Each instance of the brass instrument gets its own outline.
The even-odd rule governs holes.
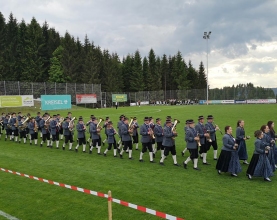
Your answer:
[[[196,140],[198,147],[202,146],[201,145],[200,141],[200,136],[198,132],[197,133],[197,138],[198,136],[199,140]]]
[[[17,128],[18,127],[18,123],[19,123],[17,118],[16,117],[16,122],[14,126]]]
[[[25,129],[27,126],[26,122],[31,118],[28,117],[23,121],[21,126],[19,126],[19,128],[21,131]]]
[[[60,117],[58,124],[58,126],[61,126],[64,121],[64,118],[62,117]]]
[[[208,142],[212,142],[212,140],[210,136],[210,130],[205,131],[207,132],[208,136],[206,136]]]
[[[38,130],[38,125],[36,121],[34,121],[34,132],[36,132],[37,134]]]
[[[11,128],[10,121],[12,117],[12,115],[9,115],[9,117],[7,126],[10,130]]]
[[[98,122],[96,127],[98,127],[96,128],[101,130],[96,132],[99,134],[102,129],[102,125],[101,127],[100,125],[103,120],[102,118],[99,118],[99,122]]]
[[[133,117],[130,117],[131,121],[130,119],[129,126],[129,133],[132,137],[133,133],[133,124],[132,126],[133,121]]]
[[[179,123],[181,122],[177,119],[174,119],[174,122],[172,128],[172,132],[176,132],[177,131],[176,127],[178,123]],[[172,139],[175,139],[175,137],[172,137]]]
[[[50,124],[48,121],[49,121],[51,117],[49,116],[45,121],[44,125],[44,129],[48,129]]]
[[[218,125],[217,125],[213,122],[214,127],[216,128],[217,127],[221,134],[222,136],[223,134]]]
[[[74,120],[77,118],[73,117],[69,123],[69,131],[72,132],[74,128]],[[85,125],[84,126],[85,128]]]

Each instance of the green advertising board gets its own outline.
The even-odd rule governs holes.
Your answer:
[[[127,100],[127,94],[112,94],[112,101],[115,102],[126,102]]]
[[[18,107],[22,106],[22,97],[20,96],[1,96],[0,99],[0,107]]]

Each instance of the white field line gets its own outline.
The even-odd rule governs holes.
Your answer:
[[[10,220],[19,220],[19,219],[4,212],[0,210],[0,216],[2,216]]]

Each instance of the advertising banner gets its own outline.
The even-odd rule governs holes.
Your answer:
[[[235,103],[238,104],[246,104],[246,100],[235,100]]]
[[[248,101],[247,99],[247,104],[265,104],[272,103],[276,103],[276,99],[249,99]]]
[[[24,95],[20,96],[0,96],[0,107],[21,107],[30,106],[34,106],[34,102],[33,95]]]
[[[126,102],[127,100],[127,94],[112,94],[112,101],[115,102]]]
[[[76,104],[86,104],[93,103],[97,103],[97,98],[96,94],[76,94]]]
[[[222,100],[221,103],[224,104],[234,104],[236,102],[233,100]]]
[[[41,109],[44,110],[49,110],[66,109],[71,109],[71,95],[41,95]]]

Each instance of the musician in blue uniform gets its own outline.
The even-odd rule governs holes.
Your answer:
[[[41,125],[40,124],[41,119],[42,121],[41,113],[39,112],[37,112],[37,116],[35,118],[36,121],[38,125]],[[39,126],[38,131],[40,132],[40,136],[42,139],[42,135],[43,136],[41,131],[41,127]]]
[[[42,119],[40,121],[39,126],[41,130],[42,135],[42,139],[41,141],[40,146],[41,148],[47,139],[47,147],[50,147],[50,132],[49,128],[50,124],[49,119],[50,117],[46,114],[44,114]]]
[[[104,152],[104,156],[106,156],[108,151],[112,149],[112,145],[114,148],[114,157],[117,157],[117,148],[116,141],[114,136],[116,135],[114,134],[117,134],[116,130],[114,129],[112,125],[113,125],[112,121],[109,121],[107,124],[106,129],[108,145],[108,147]]]
[[[61,140],[63,140],[64,133],[63,130],[63,126],[62,125],[64,121],[63,120],[60,115],[61,114],[57,114],[57,120],[59,127],[58,126],[59,134],[60,137],[58,138]]]
[[[103,141],[102,144],[103,142],[103,146],[104,146],[108,139],[107,128],[108,124],[110,120],[110,118],[108,117],[106,117],[103,127],[105,132],[106,137]]]
[[[6,132],[5,141],[9,138],[11,139],[11,132],[12,134],[10,127],[9,126],[9,122],[10,116],[7,114],[5,117],[5,119],[3,121],[4,128]]]
[[[17,141],[18,139],[18,133],[17,124],[17,120],[16,113],[12,113],[12,116],[10,120],[9,119],[9,124],[11,128],[12,135],[10,136],[12,137],[11,140],[13,140]]]
[[[200,142],[201,146],[200,147],[199,154],[202,155],[203,161],[203,165],[210,165],[207,161],[207,153],[206,140],[207,134],[205,128],[204,122],[204,118],[203,116],[199,116],[198,118],[198,122],[195,126],[195,129],[197,133],[200,138]]]
[[[272,145],[273,145],[272,147],[274,152],[275,166],[277,163],[277,149],[276,144],[277,138],[274,128],[274,122],[272,121],[268,121],[267,126],[268,124],[269,130],[268,135],[269,135],[272,141]]]
[[[89,152],[91,155],[93,147],[96,147],[98,150],[98,155],[101,155],[101,138],[100,134],[101,130],[101,127],[97,127],[98,121],[96,117],[93,117],[92,119],[92,123],[90,123],[90,134],[92,138],[93,141],[91,147],[90,145],[90,150]]]
[[[63,122],[61,126],[62,126],[64,134],[65,140],[63,144],[63,150],[65,150],[65,147],[68,143],[69,141],[69,150],[72,150],[73,140],[73,124],[70,120],[69,117],[66,117],[64,122]]]
[[[144,119],[144,123],[140,128],[141,141],[142,145],[142,150],[140,154],[140,158],[139,161],[142,162],[143,162],[143,154],[149,150],[149,152],[150,162],[153,163],[153,155],[152,140],[154,132],[153,131],[150,126],[150,122],[148,117],[145,117]]]
[[[184,168],[187,169],[187,166],[188,162],[192,160],[193,162],[193,169],[198,171],[200,170],[198,167],[198,148],[197,141],[201,140],[200,139],[197,135],[197,131],[195,129],[195,125],[193,120],[192,119],[188,121],[189,127],[187,130],[185,139],[187,143],[187,147],[190,153],[190,155],[187,159],[183,164],[184,164]]]
[[[122,142],[121,127],[123,123],[124,117],[125,117],[124,115],[120,115],[119,120],[117,124],[118,134],[120,138],[118,142],[118,153],[120,153],[120,151],[121,147],[125,144]]]
[[[163,130],[164,136],[162,144],[165,147],[164,154],[161,159],[160,162],[161,165],[164,165],[164,160],[169,154],[170,151],[173,159],[173,161],[175,166],[179,166],[179,164],[177,162],[176,153],[175,144],[173,139],[177,136],[177,132],[173,131],[172,128],[172,123],[170,119],[167,119],[166,121],[166,125]]]
[[[247,151],[246,144],[245,140],[247,140],[247,137],[245,135],[244,125],[244,121],[242,120],[238,120],[237,124],[236,135],[236,141],[238,145],[238,151],[239,159],[242,160],[243,160],[243,164],[250,164],[247,162],[248,156]]]
[[[209,140],[211,140],[211,142],[207,140],[206,143],[207,151],[209,150],[211,146],[213,146],[213,150],[214,156],[213,154],[214,160],[217,160],[217,150],[218,148],[216,136],[216,132],[219,128],[218,126],[214,126],[213,123],[213,119],[214,119],[212,115],[208,115],[207,118],[207,124],[206,122],[205,127],[206,131],[209,135]],[[207,139],[208,137],[208,136],[206,137]]]
[[[223,172],[227,172],[231,173],[231,176],[236,177],[238,173],[242,171],[242,170],[241,166],[239,162],[238,149],[238,144],[237,144],[235,139],[232,135],[232,130],[231,126],[226,126],[225,129],[225,134],[223,137],[223,145],[219,158],[217,162],[216,167],[219,175]]]
[[[187,129],[189,128],[189,124],[188,121],[190,120],[186,120],[186,124],[184,128],[185,136],[186,136]],[[187,147],[185,147],[183,151],[181,153],[183,157],[184,157],[186,150],[187,152]],[[186,139],[185,141],[186,145],[187,145]]]
[[[4,131],[4,123],[3,122],[5,118],[5,113],[2,113],[1,117],[0,118],[0,140],[2,136],[2,132]]]
[[[121,129],[122,141],[124,144],[124,148],[121,150],[120,155],[121,160],[123,157],[123,153],[125,149],[125,152],[128,148],[129,152],[129,159],[133,160],[132,155],[132,139],[130,133],[132,133],[132,131],[133,130],[129,129],[129,122],[127,117],[124,117],[123,122],[122,126],[121,124]]]
[[[96,116],[92,115],[91,114],[90,119],[86,124],[85,124],[87,128],[88,126],[88,132],[90,133],[89,127],[90,129],[90,125],[92,122],[92,118],[96,118],[94,117]],[[87,144],[89,144],[89,147],[92,143],[92,139],[90,135],[89,138],[87,140]]]
[[[75,148],[75,152],[78,152],[78,147],[81,145],[83,145],[83,153],[86,153],[86,136],[85,138],[86,127],[84,123],[82,118],[79,118],[78,122],[76,126],[76,131],[77,129],[78,135],[77,133],[78,142],[77,146]]]
[[[31,118],[31,119],[28,125],[29,131],[30,137],[31,135],[30,141],[30,145],[32,145],[32,141],[34,140],[35,145],[37,145],[38,133],[37,134],[38,129],[38,125],[36,123],[35,118]]]
[[[252,176],[259,177],[263,177],[265,181],[271,182],[270,178],[269,177],[273,176],[273,172],[270,163],[266,154],[268,154],[270,147],[265,145],[262,140],[263,136],[263,132],[260,130],[258,130],[254,132],[254,136],[257,138],[255,142],[255,149],[251,160],[246,173],[249,179],[252,179]]]
[[[21,139],[23,138],[23,143],[26,144],[26,125],[27,127],[26,123],[23,124],[24,121],[25,123],[25,118],[22,117],[18,124],[19,136],[19,143],[21,143]]]
[[[267,155],[273,172],[275,172],[276,168],[274,154],[274,147],[275,141],[273,140],[271,140],[271,138],[269,134],[269,129],[268,125],[262,125],[260,129],[263,133],[263,137],[262,140],[265,146],[269,146],[270,148],[270,150],[269,150]]]
[[[163,133],[163,129],[161,125],[161,119],[159,118],[156,119],[156,124],[154,128],[155,142],[156,140],[157,146],[157,150],[161,150],[161,158],[164,154],[164,146],[162,144],[164,135]]]
[[[50,126],[49,124],[50,130],[50,134],[52,135],[52,139],[50,144],[50,148],[54,147],[53,146],[53,142],[56,142],[56,149],[59,149],[59,131],[58,127],[57,116],[55,115],[53,115],[53,117],[51,121],[50,122]]]
[[[149,117],[149,125],[152,131],[154,132],[154,129],[155,125],[153,119],[153,117]],[[153,158],[155,158],[156,148],[155,138],[152,138],[152,144],[153,154]]]
[[[138,150],[138,142],[139,144],[138,139],[138,131],[139,125],[137,121],[137,119],[135,116],[133,119],[133,122],[131,126],[133,130],[132,136],[133,140],[133,144],[135,144],[135,149]]]

